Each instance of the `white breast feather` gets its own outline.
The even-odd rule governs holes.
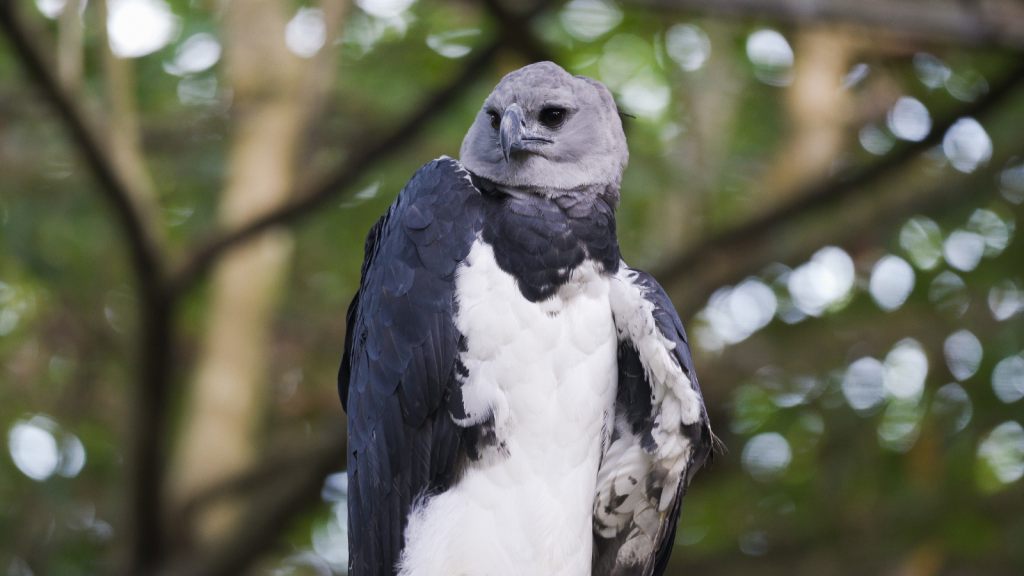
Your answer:
[[[623,266],[612,280],[610,290],[610,299],[617,332],[620,340],[629,340],[637,350],[652,390],[652,406],[655,416],[652,435],[657,445],[656,453],[651,455],[654,466],[666,474],[658,508],[659,512],[665,512],[675,495],[675,489],[691,453],[690,441],[681,433],[681,425],[692,425],[701,415],[701,402],[689,379],[672,356],[676,344],[665,337],[658,328],[654,316],[654,304],[645,298],[643,287],[635,283],[636,273]]]
[[[555,576],[589,576],[592,558],[593,510],[604,429],[613,409],[617,379],[617,339],[609,299],[610,280],[590,261],[573,271],[569,281],[555,296],[541,303],[532,303],[523,298],[513,278],[498,267],[491,246],[478,241],[456,274],[457,328],[466,338],[467,351],[459,356],[470,373],[461,385],[467,418],[457,423],[466,426],[494,417],[497,436],[506,449],[489,451],[478,461],[469,463],[459,480],[446,492],[420,501],[409,518],[400,576],[522,576],[540,574]]]

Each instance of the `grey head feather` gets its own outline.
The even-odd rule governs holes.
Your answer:
[[[628,148],[616,105],[610,91],[599,81],[580,76],[573,76],[552,62],[541,62],[524,67],[505,76],[484,103],[463,141],[459,160],[471,171],[504,187],[545,195],[560,195],[566,192],[608,188],[616,193],[628,160]],[[564,120],[556,127],[547,126],[541,120],[541,113],[552,108],[565,110]]]

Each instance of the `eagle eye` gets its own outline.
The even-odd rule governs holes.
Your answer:
[[[501,120],[500,116],[494,111],[489,111],[488,115],[490,119],[490,124],[493,129],[496,130],[500,129]]]
[[[550,107],[542,110],[539,115],[539,121],[544,125],[551,128],[557,127],[564,123],[566,112],[563,108]]]

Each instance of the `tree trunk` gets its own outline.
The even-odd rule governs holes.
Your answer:
[[[264,234],[227,254],[214,269],[210,288],[208,321],[179,439],[171,483],[171,501],[180,504],[215,485],[250,468],[259,457],[259,436],[268,405],[267,376],[271,351],[271,331],[278,298],[287,275],[295,243],[290,232],[279,229]],[[333,78],[332,42],[344,4],[339,0],[327,0],[324,11],[327,18],[327,41],[317,56],[307,63],[291,53],[285,46],[286,4],[275,0],[231,0],[226,11],[225,46],[227,76],[233,91],[232,111],[237,120],[229,161],[229,174],[220,207],[220,220],[226,228],[235,228],[266,213],[285,202],[293,187],[301,141],[312,111],[320,112]],[[231,531],[243,509],[240,501],[216,503],[196,518],[194,537],[201,543],[214,542]]]

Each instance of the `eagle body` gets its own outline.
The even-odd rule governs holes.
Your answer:
[[[578,169],[585,155],[573,154],[574,167],[555,178],[544,178],[546,157],[557,158],[558,136],[569,138],[573,121],[617,119],[607,89],[548,64],[524,68],[516,86],[541,86],[541,102],[535,105],[520,95],[505,107],[500,127],[488,107],[503,94],[501,82],[465,141],[480,142],[486,161],[463,149],[465,163],[444,157],[419,169],[367,237],[360,288],[348,310],[345,353],[339,373],[339,391],[349,419],[349,574],[381,576],[658,575],[664,571],[673,543],[682,498],[692,476],[709,455],[712,437],[681,322],[664,292],[650,276],[623,264],[614,229],[620,169]],[[533,128],[528,120],[555,99],[577,107],[561,131]],[[621,127],[577,136],[590,149],[600,149],[605,138],[621,138]],[[503,170],[524,170],[510,177]]]

